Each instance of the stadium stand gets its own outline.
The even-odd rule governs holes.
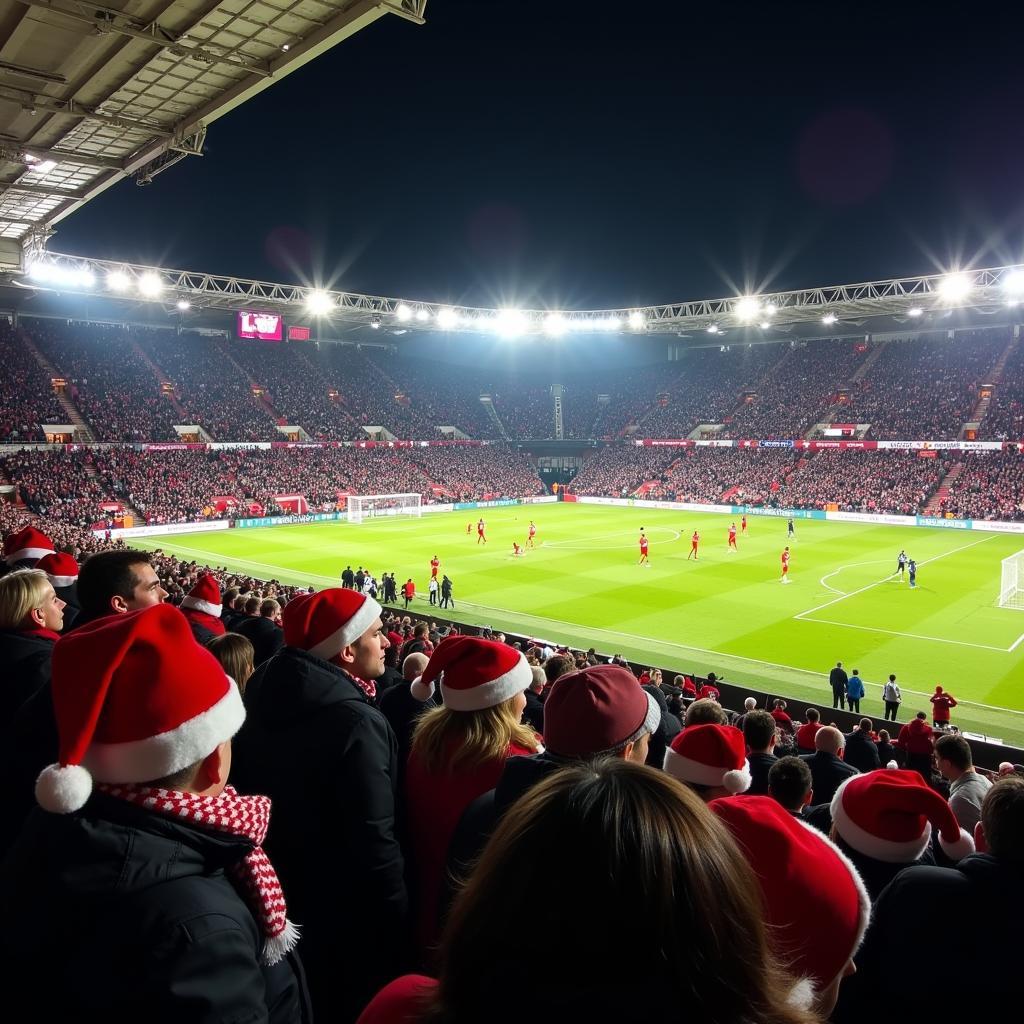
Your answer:
[[[46,440],[41,426],[46,423],[63,424],[67,417],[53,393],[49,376],[21,342],[16,329],[6,322],[0,322],[0,443],[40,442]]]

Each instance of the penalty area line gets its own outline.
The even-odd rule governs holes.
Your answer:
[[[1010,653],[1013,648],[1004,648],[995,646],[907,632],[898,631],[877,627],[858,625],[830,620],[815,619],[803,619],[803,621],[836,626],[846,628],[885,634],[912,639],[950,644],[994,651],[1001,653]]]

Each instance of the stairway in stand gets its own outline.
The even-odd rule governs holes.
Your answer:
[[[54,392],[55,396],[67,415],[69,422],[75,427],[74,440],[80,443],[94,443],[97,439],[88,423],[66,393],[66,388]],[[59,378],[63,376],[35,344],[29,333],[23,328],[18,328],[18,335],[26,350],[30,352],[39,364],[51,378]]]
[[[922,514],[936,516],[941,514],[942,504],[948,496],[951,487],[963,472],[965,468],[964,462],[957,462],[950,469],[940,483],[937,489],[925,507]]]
[[[170,377],[146,352],[136,340],[132,339],[130,343],[132,349],[150,369],[160,388],[166,382],[173,383]],[[174,409],[180,425],[190,424],[194,419],[181,404],[174,391],[163,393]]]

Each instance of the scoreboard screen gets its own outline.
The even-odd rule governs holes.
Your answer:
[[[281,341],[283,337],[283,318],[278,314],[266,312],[250,311],[239,311],[237,333],[240,338],[254,339],[268,341]]]
[[[288,328],[288,341],[306,341],[310,340],[311,334],[311,329],[306,326],[290,325]]]

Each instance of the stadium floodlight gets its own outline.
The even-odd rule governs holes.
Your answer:
[[[328,314],[334,307],[334,303],[329,294],[321,290],[313,290],[308,293],[306,297],[306,306],[308,311],[311,315],[318,316]]]
[[[924,311],[919,307],[913,307],[909,309],[907,315],[911,317],[920,317]]]
[[[771,325],[769,321],[762,321],[759,326],[763,330],[770,329]]]
[[[637,330],[642,329],[645,325],[646,321],[642,312],[638,311],[634,311],[629,314],[628,321],[630,328]]]
[[[412,310],[405,304],[400,302],[395,311],[396,318],[401,321],[408,321],[412,316]]]
[[[717,324],[712,324],[707,328],[707,332],[711,334],[719,334],[719,328]]]
[[[424,322],[428,320],[430,315],[428,310],[421,308],[416,311],[415,315],[416,321]]]
[[[777,311],[777,306],[773,303],[769,303],[765,305],[763,312],[768,316],[773,316]]]
[[[1017,301],[1024,298],[1024,270],[1017,270],[1009,273],[1005,278],[1003,282],[1003,289],[1009,300],[1013,301]]]
[[[528,327],[528,319],[521,311],[514,309],[503,309],[492,319],[492,326],[500,336],[508,338],[517,337],[525,332]]]
[[[972,290],[973,284],[969,275],[957,272],[946,275],[938,284],[938,293],[943,300],[950,303],[955,303],[964,300]]]
[[[459,316],[455,310],[446,307],[439,310],[436,316],[437,324],[442,328],[446,329],[454,327],[459,323]]]
[[[600,321],[600,326],[603,330],[612,331],[610,332],[618,331],[621,327],[621,318],[614,316],[610,317],[604,318]]]
[[[370,322],[370,327],[376,330],[380,329],[381,325],[381,319],[379,315],[372,315]]]
[[[735,314],[741,321],[746,322],[754,320],[761,312],[761,305],[759,301],[756,297],[748,296],[743,296],[735,304],[733,310]]]
[[[106,282],[107,288],[114,291],[127,291],[131,286],[131,279],[124,271],[112,271],[107,275]]]
[[[543,329],[544,333],[552,337],[560,337],[567,333],[570,328],[570,324],[562,314],[557,312],[553,312],[546,315],[543,321]]]
[[[144,297],[154,297],[159,295],[163,289],[163,284],[157,274],[151,272],[147,272],[138,279],[137,289]]]
[[[829,312],[823,316],[822,323],[827,326],[831,326],[837,322],[837,316],[833,313]]]
[[[188,300],[184,299],[179,299],[176,304],[176,308],[180,311],[186,311],[191,308],[191,304]]]

